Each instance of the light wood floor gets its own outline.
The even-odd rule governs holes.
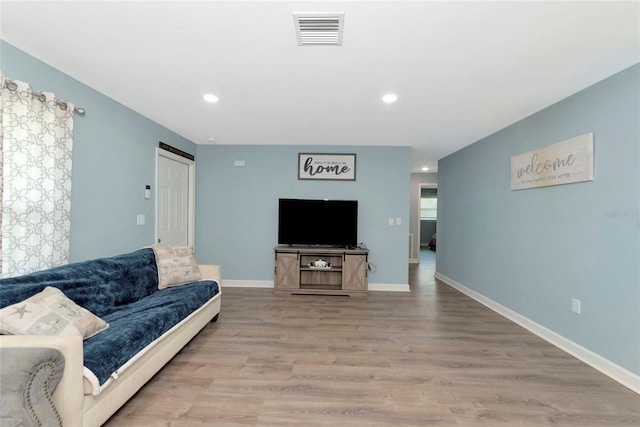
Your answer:
[[[220,321],[210,324],[108,422],[107,426],[396,426],[465,425],[510,426],[515,425],[640,426],[640,396],[453,289],[434,280],[432,263],[410,266],[411,293],[372,292],[367,299],[325,296],[275,296],[271,289],[224,288]]]

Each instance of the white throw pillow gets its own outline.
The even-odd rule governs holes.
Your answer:
[[[170,247],[155,245],[152,247],[155,254],[159,280],[158,288],[161,289],[200,280],[201,274],[196,260],[193,254],[193,250],[191,246],[175,247]]]
[[[15,304],[6,307],[0,310],[0,333],[18,335],[55,335],[60,336],[79,335],[87,339],[108,328],[109,324],[85,309],[79,306],[65,296],[62,291],[54,287],[46,287],[43,291]]]

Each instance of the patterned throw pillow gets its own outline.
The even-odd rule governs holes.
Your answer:
[[[194,256],[192,247],[188,246],[178,247],[170,247],[154,245],[153,248],[155,255],[159,279],[159,283],[158,288],[161,289],[200,280],[201,276],[199,268]]]
[[[19,335],[55,335],[59,336],[80,335],[87,339],[108,328],[109,324],[85,309],[79,306],[65,296],[61,290],[53,287],[46,287],[43,291],[20,302],[6,307],[0,310],[0,333]]]

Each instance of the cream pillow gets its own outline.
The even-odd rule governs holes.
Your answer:
[[[158,288],[163,289],[169,287],[200,280],[201,276],[199,268],[194,256],[192,247],[188,246],[178,247],[170,247],[154,245],[153,248],[155,255],[158,272],[159,281]]]
[[[6,307],[0,310],[0,333],[18,335],[55,335],[60,336],[79,335],[87,339],[108,328],[109,324],[85,309],[79,306],[65,296],[61,290],[53,287],[46,287],[43,291],[20,302]]]

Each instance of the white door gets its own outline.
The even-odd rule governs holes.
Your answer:
[[[189,184],[189,165],[178,160],[171,159],[161,155],[158,158],[157,181],[157,242],[164,246],[183,246],[189,244],[189,221],[190,217]]]

